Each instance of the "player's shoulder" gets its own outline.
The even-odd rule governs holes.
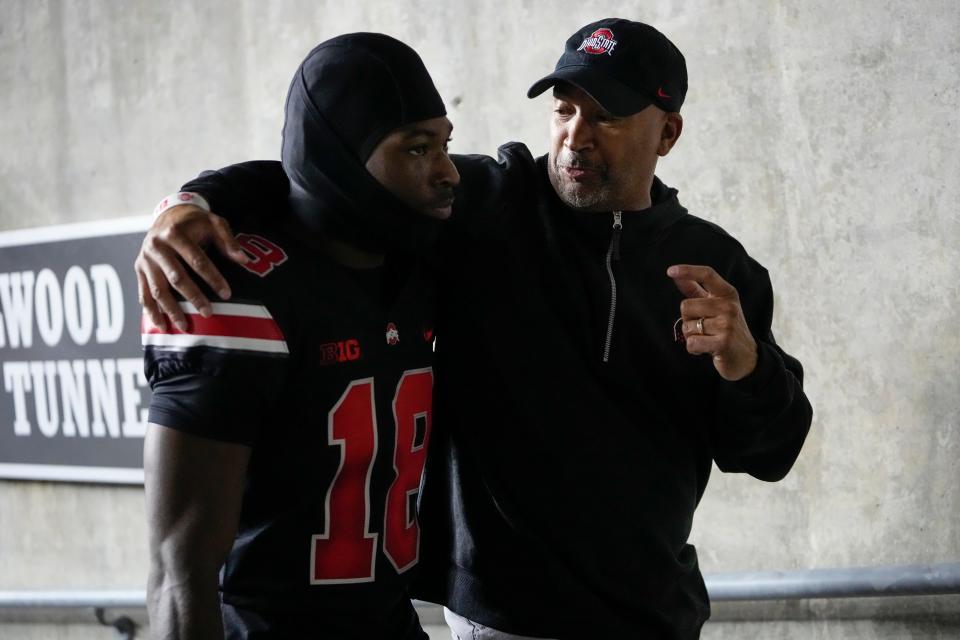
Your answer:
[[[279,229],[250,226],[242,226],[234,231],[234,237],[248,258],[247,262],[241,265],[231,261],[232,268],[251,286],[259,285],[268,289],[302,267],[302,243],[290,234]],[[221,263],[226,259],[220,257]]]
[[[302,239],[290,226],[279,221],[260,221],[252,219],[243,219],[232,226],[233,235],[248,258],[247,263],[239,264],[211,249],[209,254],[213,262],[230,283],[232,289],[247,297],[268,299],[277,295],[284,295],[284,288],[295,286],[303,277],[302,272],[308,262],[306,257],[309,252]]]
[[[228,300],[222,299],[201,281],[196,282],[211,302],[211,314],[205,317],[190,301],[182,300],[178,302],[187,319],[189,330],[183,333],[172,326],[157,327],[145,318],[142,330],[142,344],[147,351],[175,353],[179,359],[204,352],[204,359],[211,359],[211,351],[215,352],[215,360],[235,356],[288,356],[290,352],[290,339],[296,332],[295,301],[306,279],[298,267],[303,261],[301,244],[281,227],[248,223],[234,229],[235,237],[250,260],[242,266],[210,250],[211,259],[230,285],[231,295]]]
[[[311,253],[294,231],[283,225],[248,223],[234,228],[234,237],[248,258],[247,263],[239,264],[220,255],[214,261],[230,284],[232,295],[230,301],[222,301],[223,305],[236,304],[247,305],[237,310],[245,313],[252,306],[262,308],[266,314],[283,324],[295,316],[299,307],[297,302],[309,287],[313,276]]]

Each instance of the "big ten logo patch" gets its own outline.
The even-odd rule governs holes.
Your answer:
[[[359,360],[361,356],[360,346],[358,340],[354,339],[347,339],[347,340],[325,343],[320,345],[320,360],[322,364],[332,364],[341,363]]]
[[[263,277],[270,273],[274,268],[286,262],[288,256],[281,247],[261,236],[243,233],[235,235],[237,240],[250,259],[243,267],[249,271]]]

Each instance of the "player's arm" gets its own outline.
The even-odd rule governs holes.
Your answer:
[[[223,637],[218,588],[219,570],[231,548],[237,529],[245,474],[251,449],[240,444],[207,439],[151,423],[146,433],[144,455],[146,503],[150,558],[147,598],[152,637],[160,639],[203,639]]]
[[[182,330],[186,330],[185,317],[176,300],[176,292],[190,302],[206,317],[211,313],[209,299],[195,281],[191,270],[224,300],[232,296],[229,284],[207,255],[203,247],[211,245],[224,256],[240,264],[248,259],[230,229],[229,211],[242,211],[254,216],[270,216],[287,197],[289,188],[287,177],[278,161],[253,161],[206,172],[181,187],[181,191],[200,194],[209,205],[210,211],[193,203],[171,207],[158,216],[145,237],[134,265],[138,283],[139,300],[150,320],[158,326],[164,326],[166,316]],[[224,213],[225,218],[214,212]]]
[[[184,333],[144,321],[141,326],[145,375],[152,391],[144,453],[146,504],[150,557],[148,605],[155,638],[222,638],[218,586],[219,572],[237,534],[249,458],[260,431],[274,412],[286,380],[289,363],[288,327],[282,327],[278,319],[286,312],[264,299],[267,281],[217,255],[213,261],[230,278],[242,303],[218,302],[209,321],[200,321],[189,308],[192,332]]]
[[[766,271],[742,253],[726,278],[706,265],[674,265],[667,271],[685,297],[680,308],[685,345],[689,353],[710,355],[717,374],[725,380],[720,384],[715,428],[712,437],[715,460],[722,471],[746,472],[760,479],[775,481],[785,476],[797,458],[812,421],[812,408],[803,390],[803,370],[799,361],[783,351],[775,342],[771,328],[773,312],[773,291]]]

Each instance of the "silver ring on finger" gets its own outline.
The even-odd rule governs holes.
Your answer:
[[[702,317],[697,320],[696,325],[696,330],[698,335],[705,335],[704,328],[704,318]]]

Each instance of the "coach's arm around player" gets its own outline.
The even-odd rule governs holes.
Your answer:
[[[152,637],[159,639],[206,639],[223,637],[217,575],[231,548],[238,526],[244,478],[251,451],[247,446],[199,437],[151,423],[146,434],[144,454],[146,508],[149,531],[150,568],[148,582],[147,601]]]

